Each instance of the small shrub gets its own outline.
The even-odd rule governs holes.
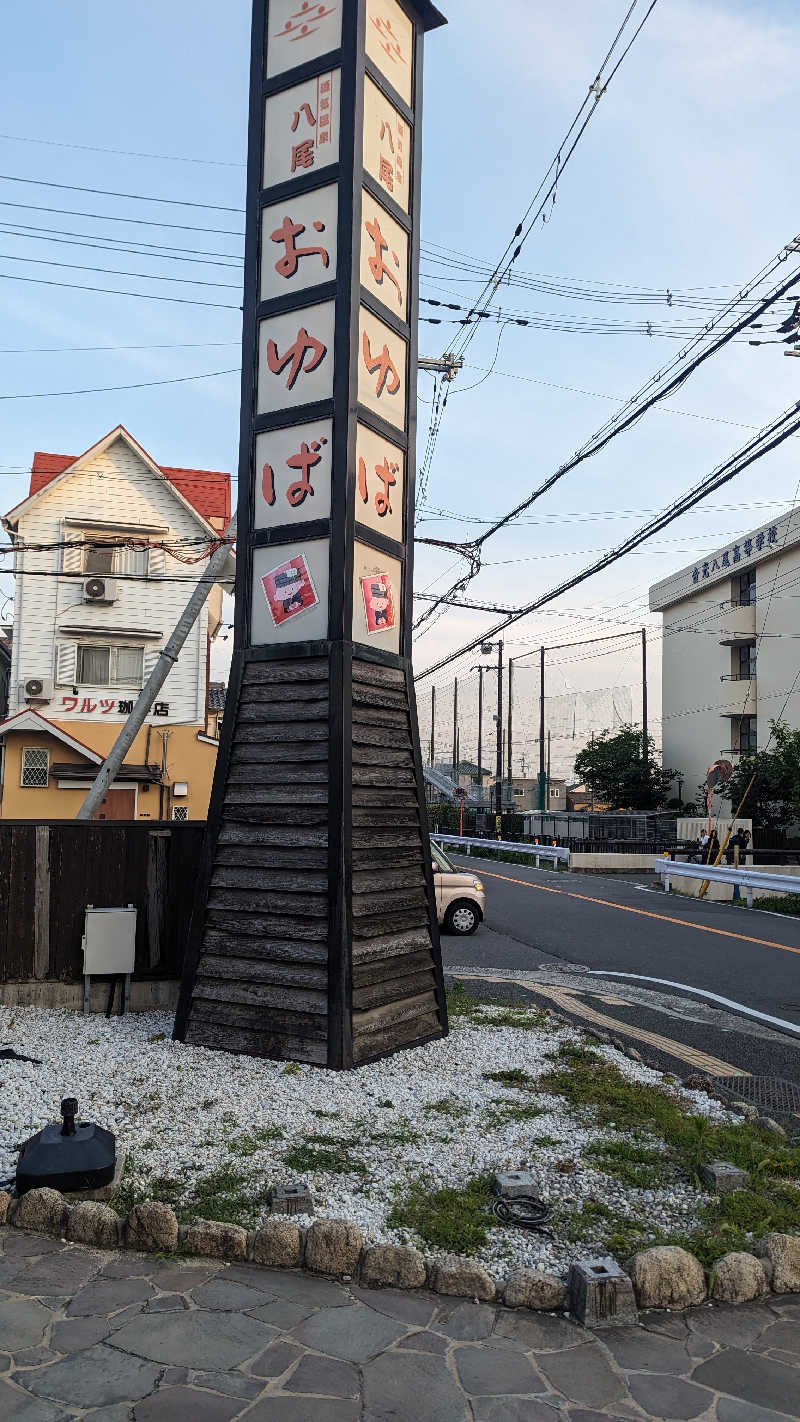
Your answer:
[[[411,1231],[430,1247],[451,1253],[472,1255],[486,1243],[491,1217],[490,1210],[492,1195],[491,1176],[473,1177],[459,1188],[432,1189],[424,1177],[407,1186],[405,1196],[396,1200],[386,1222],[392,1228]]]

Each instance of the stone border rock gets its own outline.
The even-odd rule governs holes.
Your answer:
[[[440,1294],[542,1311],[567,1310],[571,1301],[567,1285],[554,1274],[519,1267],[506,1279],[496,1280],[476,1261],[456,1255],[425,1256],[415,1248],[385,1244],[366,1245],[360,1227],[344,1219],[320,1218],[304,1229],[290,1216],[272,1215],[255,1232],[223,1222],[201,1220],[181,1227],[171,1206],[152,1200],[135,1205],[125,1220],[104,1202],[85,1201],[72,1205],[58,1191],[39,1187],[18,1198],[0,1190],[0,1224],[95,1247],[198,1256],[234,1262],[250,1262],[274,1269],[300,1269],[373,1288],[428,1289]],[[800,1235],[770,1233],[757,1243],[754,1253],[731,1252],[718,1261],[709,1276],[694,1255],[676,1246],[657,1246],[637,1252],[626,1264],[638,1308],[683,1310],[708,1300],[742,1304],[769,1293],[800,1293]]]

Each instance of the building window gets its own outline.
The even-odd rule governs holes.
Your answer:
[[[116,547],[110,542],[87,541],[84,551],[84,572],[93,575],[105,575],[120,574],[138,577],[147,577],[149,569],[149,549],[145,547]]]
[[[188,811],[188,806],[184,805],[175,805],[172,809],[172,817],[173,821],[188,821],[189,816]]]
[[[749,680],[754,678],[756,674],[756,643],[749,643],[738,647],[738,678],[741,680]]]
[[[756,716],[742,716],[739,720],[739,744],[738,749],[743,752],[754,752],[757,748],[756,730],[757,726],[757,720]]]
[[[22,751],[21,776],[21,786],[28,788],[47,788],[49,777],[49,751],[45,749],[25,747]]]
[[[747,606],[756,604],[756,571],[754,567],[739,575],[738,582],[738,594],[736,599],[739,606]]]
[[[77,649],[77,684],[94,687],[113,686],[141,687],[143,679],[144,647],[126,647],[79,645]]]

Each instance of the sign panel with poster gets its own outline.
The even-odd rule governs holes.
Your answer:
[[[418,302],[421,86],[423,37],[445,22],[432,0],[253,0],[245,256],[234,653],[175,1035],[193,1044],[337,1069],[350,1068],[444,1035],[447,1019],[411,660]],[[386,946],[402,936],[414,945],[414,991],[404,971],[381,977],[380,1002],[354,971],[356,960],[382,962]],[[375,843],[375,826],[396,825],[403,854]],[[312,963],[314,982],[298,988],[296,963]],[[264,973],[251,975],[254,933]]]
[[[306,557],[300,554],[286,562],[280,564],[262,576],[261,581],[273,621],[276,627],[315,606],[319,601]]]

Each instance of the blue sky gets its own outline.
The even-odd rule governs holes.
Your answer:
[[[230,283],[208,288],[108,277],[107,285],[237,304],[237,266],[206,267],[57,244],[5,230],[16,223],[202,248],[236,260],[244,180],[249,16],[247,0],[64,4],[28,0],[4,16],[2,132],[20,138],[213,160],[204,163],[135,158],[0,137],[0,173],[219,205],[231,212],[159,206],[0,181],[0,199],[106,215],[105,220],[0,206],[0,394],[23,394],[166,379],[229,369],[238,365],[239,311],[81,292],[12,280],[13,276],[104,284],[101,276],[8,259],[21,256]],[[712,288],[710,300],[730,293],[796,233],[795,88],[800,16],[789,0],[662,0],[604,99],[561,184],[551,221],[533,234],[518,265],[525,272],[656,289]],[[490,262],[504,249],[627,7],[619,0],[460,1],[427,44],[422,241]],[[773,347],[754,349],[742,342],[711,363],[670,404],[714,420],[656,413],[540,501],[529,522],[493,539],[474,595],[503,602],[528,601],[621,537],[736,448],[757,427],[797,398],[800,366]],[[491,324],[475,338],[447,409],[431,474],[429,508],[491,518],[549,474],[615,407],[607,396],[627,396],[678,347],[673,339],[507,329],[492,377],[468,391],[491,363],[499,328]],[[5,508],[20,499],[34,448],[78,453],[119,421],[162,463],[236,469],[238,378],[230,374],[192,383],[83,396],[0,401],[0,465]],[[640,624],[646,586],[701,551],[764,521],[798,483],[792,441],[711,501],[715,507],[674,524],[654,546],[567,596],[552,615],[531,618],[514,629],[511,652]],[[552,692],[635,683],[636,657],[552,658]],[[507,299],[519,310],[641,320],[643,308],[569,300],[517,288]],[[453,610],[418,641],[415,659],[421,669],[488,622],[482,615]],[[422,294],[444,300],[468,299],[478,287],[426,259]],[[436,585],[450,559],[426,548],[418,554],[418,585]],[[225,233],[175,232],[108,221],[110,215],[174,221]],[[177,349],[21,354],[41,347],[179,345]],[[438,537],[467,537],[471,526],[428,513],[424,531]],[[456,328],[421,326],[421,352],[439,355]],[[700,316],[668,309],[665,304],[643,312],[661,323]],[[658,709],[658,638],[652,645],[654,711]],[[419,396],[430,399],[432,377],[422,376]],[[767,505],[725,511],[720,504]],[[424,439],[428,406],[419,404]]]

